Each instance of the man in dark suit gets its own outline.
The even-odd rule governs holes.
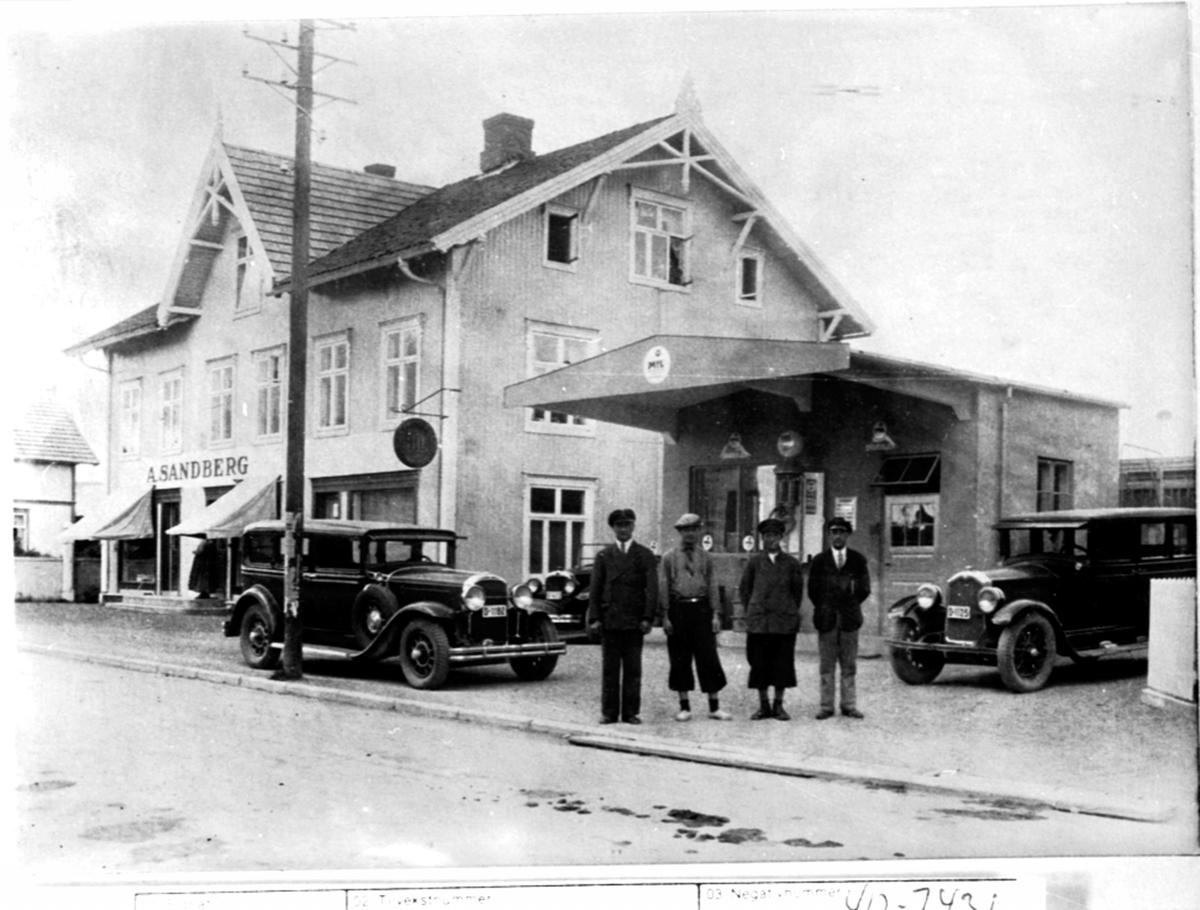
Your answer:
[[[750,670],[748,686],[759,691],[760,708],[751,716],[752,720],[770,719],[791,720],[784,706],[784,690],[796,685],[795,662],[795,644],[800,625],[800,605],[803,593],[802,569],[797,559],[781,550],[781,542],[786,529],[784,522],[769,517],[757,525],[764,550],[752,556],[743,571],[739,586],[740,599],[745,608],[746,650]],[[774,687],[774,701],[768,700],[768,687]]]
[[[840,667],[841,714],[861,720],[864,716],[856,706],[856,670],[859,630],[863,623],[862,604],[871,591],[867,560],[860,552],[848,549],[847,540],[853,529],[847,519],[835,516],[825,524],[831,546],[813,558],[809,571],[808,595],[814,606],[813,623],[818,632],[820,704],[816,719],[823,720],[834,716],[835,670]]]
[[[619,719],[630,724],[639,724],[643,639],[651,629],[657,610],[658,581],[656,560],[652,550],[632,540],[636,519],[633,509],[617,509],[609,515],[608,522],[617,541],[604,548],[595,558],[589,591],[588,624],[591,630],[600,632],[602,653],[602,724],[614,723]]]

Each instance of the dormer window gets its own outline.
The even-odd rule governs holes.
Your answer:
[[[578,257],[578,212],[565,206],[549,205],[545,207],[544,230],[544,264],[551,267],[573,270]]]
[[[635,282],[667,287],[683,288],[689,286],[690,209],[683,201],[649,191],[634,189],[632,199],[632,278]]]

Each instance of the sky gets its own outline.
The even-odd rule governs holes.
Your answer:
[[[352,1],[338,14],[355,29],[320,28],[316,50],[342,59],[317,70],[316,89],[344,99],[317,108],[314,160],[356,170],[372,162],[394,163],[402,180],[439,185],[477,172],[483,120],[503,110],[535,119],[534,150],[545,152],[671,112],[685,76],[693,79],[708,127],[875,323],[875,335],[852,343],[859,349],[1121,402],[1121,457],[1192,454],[1195,434],[1190,33],[1184,3],[1038,7],[812,8],[694,11],[542,13],[526,5],[498,15],[469,15],[449,1],[437,17],[380,18]],[[250,35],[295,41],[297,21],[250,2],[237,7],[252,19],[228,18],[217,3],[208,22],[96,17],[78,4],[32,4],[5,18],[4,97],[10,191],[9,248],[17,253],[19,341],[10,362],[24,391],[52,383],[82,402],[98,377],[60,354],[65,347],[153,303],[162,295],[217,124],[228,142],[290,155],[295,145],[291,97],[252,79],[288,76],[282,57]],[[82,408],[85,434],[94,438],[95,409]],[[285,15],[321,14],[294,6]]]

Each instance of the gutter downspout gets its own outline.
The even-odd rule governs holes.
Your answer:
[[[1007,386],[1001,401],[998,432],[997,485],[996,516],[997,520],[1004,515],[1006,498],[1007,456],[1007,429],[1009,405],[1013,396],[1013,387]]]
[[[462,324],[461,280],[478,242],[473,241],[465,246],[455,246],[449,252],[449,265],[443,290],[442,351],[442,388],[446,390],[461,390]],[[458,447],[459,400],[456,396],[444,395],[442,403],[443,414],[439,467],[438,527],[457,530]]]

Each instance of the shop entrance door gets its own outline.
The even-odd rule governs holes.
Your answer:
[[[881,557],[882,577],[880,581],[881,623],[888,607],[903,597],[915,594],[922,583],[929,582],[941,583],[938,576],[939,564],[937,559],[939,527],[938,522],[940,499],[937,493],[884,496],[884,528]]]
[[[159,501],[156,505],[156,530],[158,561],[158,588],[156,593],[171,593],[178,592],[180,587],[180,538],[176,535],[167,535],[166,530],[180,523],[180,501]]]

